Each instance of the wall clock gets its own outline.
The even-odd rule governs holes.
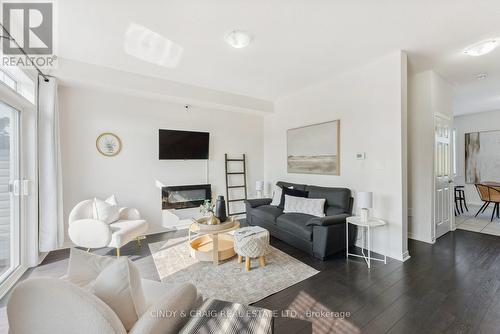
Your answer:
[[[122,145],[120,138],[116,135],[112,133],[104,133],[99,135],[96,141],[96,146],[98,151],[102,154],[109,157],[116,156],[121,151]]]

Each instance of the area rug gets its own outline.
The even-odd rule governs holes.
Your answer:
[[[236,257],[223,262],[216,266],[211,262],[202,262],[191,258],[187,241],[187,237],[177,237],[164,241],[148,244],[160,278],[162,282],[171,283],[189,282],[195,286],[204,298],[212,298],[244,304],[251,304],[304,280],[320,272],[281,251],[273,247],[268,250],[265,267],[259,267],[258,260],[252,260],[252,268],[249,272],[245,271],[244,263],[239,264]]]

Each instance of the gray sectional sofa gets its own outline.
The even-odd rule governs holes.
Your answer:
[[[330,255],[346,250],[346,218],[352,215],[352,208],[353,200],[350,189],[344,188],[335,188],[289,183],[280,181],[276,185],[282,188],[287,187],[308,192],[308,198],[325,198],[325,217],[318,217],[301,213],[284,213],[280,207],[271,205],[272,199],[268,198],[262,199],[251,199],[246,201],[247,224],[260,226],[268,229],[271,235],[289,244],[310,254],[319,259],[324,260]],[[357,227],[349,224],[349,246],[353,246],[357,236]]]

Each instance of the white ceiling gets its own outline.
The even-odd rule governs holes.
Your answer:
[[[464,47],[486,38],[500,37],[500,1],[496,0],[342,0],[198,0],[157,0],[143,1],[121,0],[57,0],[58,22],[58,54],[65,58],[131,72],[268,100],[274,100],[291,92],[399,49],[405,50],[409,53],[411,66],[414,71],[432,68],[457,86],[457,108],[463,113],[485,109],[500,109],[500,48],[486,56],[477,58],[460,54]],[[141,25],[169,39],[183,48],[182,56],[176,68],[170,68],[143,61],[124,53],[124,36],[131,23]],[[225,33],[234,28],[246,30],[254,34],[254,41],[246,49],[235,49],[228,46],[223,39]],[[478,83],[473,76],[480,72],[489,72],[488,79]]]

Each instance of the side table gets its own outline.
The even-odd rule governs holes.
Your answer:
[[[387,258],[385,254],[383,258],[376,258],[371,255],[371,236],[370,229],[373,228],[386,225],[386,223],[384,220],[375,218],[370,218],[365,222],[361,222],[361,217],[357,216],[353,216],[346,219],[346,259],[350,256],[359,257],[364,259],[370,269],[372,260],[387,263]],[[348,242],[349,238],[349,231],[348,226],[350,223],[359,227],[365,228],[366,232],[366,239],[364,233],[362,233],[362,244],[361,251],[362,255],[354,254],[349,252]],[[365,254],[365,249],[367,250],[367,254]]]

